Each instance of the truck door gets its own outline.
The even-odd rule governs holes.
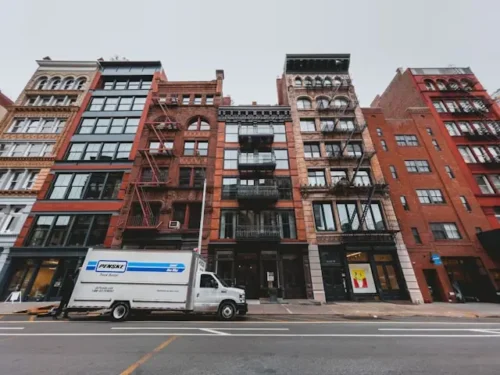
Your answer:
[[[219,285],[212,275],[208,274],[201,274],[198,282],[195,300],[195,311],[213,312],[217,311],[219,303],[219,294],[218,289]]]

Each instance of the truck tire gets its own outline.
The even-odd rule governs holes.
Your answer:
[[[123,302],[119,302],[114,305],[111,310],[111,318],[112,320],[117,322],[124,321],[126,320],[130,312],[130,308],[128,304]]]
[[[230,321],[234,319],[236,314],[236,307],[234,303],[227,301],[229,302],[222,302],[219,308],[218,316],[220,320]]]

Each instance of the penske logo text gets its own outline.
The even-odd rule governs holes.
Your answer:
[[[110,261],[102,260],[100,261],[99,261],[95,270],[97,272],[108,272],[123,273],[126,271],[127,267],[127,262],[125,261]]]

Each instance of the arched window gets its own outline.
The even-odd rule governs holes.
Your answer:
[[[321,87],[323,86],[323,82],[321,78],[320,77],[316,77],[315,80],[315,86],[317,87]]]
[[[45,86],[47,82],[47,77],[43,76],[45,77],[40,77],[35,85],[35,89],[40,90],[44,89]]]
[[[72,77],[69,77],[65,79],[63,86],[63,90],[68,90],[72,89],[75,81],[74,80]]]
[[[333,102],[333,106],[336,108],[345,108],[347,107],[349,102],[348,101],[347,99],[341,97],[339,98],[335,98]]]
[[[427,90],[431,91],[435,91],[436,89],[434,84],[433,81],[429,80],[425,80],[424,82]]]
[[[324,79],[323,85],[326,87],[330,87],[332,86],[332,82],[330,78],[328,77]]]
[[[307,87],[311,87],[313,85],[312,80],[310,77],[306,77],[305,80],[305,86]]]
[[[446,81],[440,80],[438,80],[436,81],[438,89],[441,91],[445,91],[447,90],[447,86],[445,82]]]
[[[59,77],[56,77],[52,78],[49,84],[49,89],[52,90],[57,90],[59,87],[61,82],[61,78]]]
[[[340,86],[342,84],[342,80],[341,78],[337,76],[338,77],[335,77],[333,82],[334,86]]]
[[[77,90],[81,90],[85,84],[87,80],[86,79],[85,77],[82,77],[78,79],[76,83],[75,89]]]
[[[459,90],[460,88],[459,84],[456,80],[452,79],[451,78],[448,82],[449,86],[452,90]]]
[[[192,131],[200,130],[201,131],[205,131],[210,130],[210,125],[205,119],[201,117],[197,117],[197,118],[191,120],[188,126],[187,130]]]
[[[297,100],[297,108],[300,109],[311,109],[312,107],[311,102],[309,99],[305,98],[300,98],[298,99]]]
[[[329,107],[329,99],[322,97],[318,98],[317,97],[316,102],[317,108],[324,109]]]
[[[472,84],[469,80],[463,79],[461,81],[461,85],[464,90],[471,91],[472,89]]]
[[[296,88],[297,87],[302,87],[302,79],[300,77],[296,77],[295,80],[294,84]]]

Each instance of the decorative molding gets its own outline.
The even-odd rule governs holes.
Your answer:
[[[291,122],[292,120],[290,107],[278,106],[268,106],[264,107],[254,106],[240,106],[236,107],[219,107],[218,117],[219,121],[222,121],[234,123],[276,123]]]

